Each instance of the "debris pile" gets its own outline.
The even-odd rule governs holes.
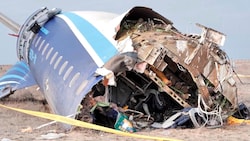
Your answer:
[[[132,49],[130,52],[126,51],[114,57],[104,65],[104,68],[111,71],[112,75],[107,75],[102,82],[98,83],[86,97],[90,98],[93,100],[83,99],[82,110],[78,116],[78,120],[83,115],[87,115],[90,113],[89,117],[93,123],[130,132],[147,128],[189,128],[205,126],[214,127],[221,127],[226,118],[234,114],[238,107],[237,98],[237,90],[236,83],[233,77],[233,71],[226,53],[219,48],[224,44],[225,35],[213,29],[197,24],[202,30],[201,35],[191,34],[184,34],[178,31],[173,25],[171,21],[161,17],[146,15],[143,17],[136,17],[141,14],[132,11],[125,16],[119,26],[115,38],[122,52],[124,47]],[[109,81],[115,82],[110,86]],[[126,122],[120,119],[121,115]],[[124,122],[119,125],[117,128],[118,122]],[[123,126],[128,128],[119,129]],[[90,121],[89,119],[84,121]]]

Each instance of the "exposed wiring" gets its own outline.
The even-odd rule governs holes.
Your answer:
[[[185,72],[186,72],[186,70],[183,66],[178,63],[177,62],[177,66],[180,71]]]
[[[208,112],[206,108],[205,109],[204,111],[201,106],[201,101],[202,103],[204,106],[204,107],[208,107],[205,102],[202,98],[200,94],[198,96],[198,108],[200,112],[206,116],[206,118],[205,123],[200,127],[206,126],[211,119],[219,119],[220,125],[221,126],[223,125],[223,121],[221,113],[222,112],[222,108],[218,105],[213,109],[215,110],[213,110],[209,112]],[[213,118],[210,117],[212,116]],[[202,116],[201,114],[200,116]]]

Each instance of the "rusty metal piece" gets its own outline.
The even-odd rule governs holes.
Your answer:
[[[155,68],[156,67],[151,66],[149,67],[156,75],[156,76],[160,78],[161,80],[161,82],[162,80],[164,84],[169,86],[170,85],[172,84],[170,80],[165,76],[165,74]]]
[[[236,99],[237,90],[235,81],[233,77],[232,69],[225,53],[218,47],[223,45],[225,40],[225,35],[213,29],[197,24],[197,25],[203,29],[201,35],[183,34],[177,30],[170,23],[154,24],[153,20],[149,22],[140,21],[144,28],[133,28],[127,32],[126,36],[130,36],[133,43],[133,47],[137,51],[138,57],[141,61],[148,63],[148,69],[144,73],[162,89],[181,105],[185,107],[192,105],[197,105],[192,101],[197,101],[197,94],[200,94],[208,107],[212,107],[218,104],[216,100],[221,101],[216,99],[214,95],[224,95],[234,109],[237,106]],[[182,89],[182,85],[178,86],[179,82],[184,84]],[[172,88],[168,87],[171,82]],[[155,75],[150,74],[152,70]],[[165,30],[158,30],[160,29],[167,29]]]
[[[182,106],[185,107],[191,107],[186,101],[182,99],[179,95],[166,85],[162,81],[159,77],[157,77],[155,73],[151,71],[152,72],[150,72],[146,70],[144,73],[160,87],[158,88],[160,88],[164,91],[178,103]]]

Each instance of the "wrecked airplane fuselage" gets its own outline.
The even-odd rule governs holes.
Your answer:
[[[162,17],[156,13],[147,9],[140,9],[141,11],[132,10],[125,16],[119,26],[115,39],[120,46],[130,46],[133,50],[134,56],[123,54],[119,57],[115,57],[103,66],[114,73],[116,86],[103,86],[103,84],[96,84],[99,89],[93,89],[93,93],[99,93],[105,97],[107,102],[115,103],[117,107],[123,107],[122,111],[133,110],[141,113],[141,118],[144,116],[148,117],[148,123],[158,122],[163,123],[160,127],[165,128],[172,126],[175,120],[179,117],[178,112],[186,108],[193,108],[196,110],[189,110],[189,115],[195,127],[203,125],[216,126],[221,125],[225,117],[232,114],[237,107],[237,102],[236,98],[237,90],[236,83],[233,77],[233,72],[230,63],[225,52],[219,48],[224,44],[225,35],[213,29],[197,24],[202,30],[201,35],[185,34],[181,33],[174,27],[170,21]],[[203,122],[198,123],[195,114],[199,115]],[[168,123],[169,118],[173,117],[173,115],[177,116]],[[148,13],[143,15],[139,12]],[[131,113],[127,116],[134,116]],[[149,120],[151,117],[153,121]]]
[[[237,93],[236,83],[233,77],[233,72],[226,53],[219,48],[224,44],[225,35],[210,28],[197,24],[202,30],[201,34],[183,34],[174,27],[172,22],[147,7],[136,7],[117,18],[114,14],[97,12],[69,12],[61,13],[59,9],[48,10],[47,8],[40,9],[30,16],[20,30],[17,45],[17,52],[20,62],[10,71],[0,81],[8,81],[0,86],[1,91],[0,98],[4,97],[15,90],[32,85],[38,84],[53,112],[64,116],[73,115],[77,119],[121,130],[133,132],[134,128],[141,129],[145,127],[166,128],[181,126],[189,127],[212,126],[221,126],[225,118],[234,113],[238,105],[236,97]],[[131,120],[131,129],[121,129],[122,119]],[[111,18],[119,19],[111,22]],[[28,81],[29,83],[18,85]]]

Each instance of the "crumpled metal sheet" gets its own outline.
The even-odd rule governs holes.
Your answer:
[[[147,18],[149,19],[138,17],[136,21],[134,16],[130,16],[134,18],[132,23],[129,18],[123,20],[130,28],[125,29],[121,26],[125,23],[121,23],[119,34],[116,39],[121,42],[125,37],[130,37],[132,41],[132,45],[137,53],[138,57],[141,62],[146,62],[150,67],[143,72],[151,79],[164,91],[184,107],[190,107],[190,102],[187,101],[188,97],[185,98],[184,94],[189,94],[187,93],[180,94],[175,88],[167,85],[163,83],[164,78],[174,83],[173,78],[171,81],[171,77],[175,77],[173,72],[169,77],[168,72],[164,72],[168,66],[171,69],[177,69],[189,75],[183,75],[183,77],[192,77],[187,79],[187,81],[194,82],[197,87],[197,93],[202,95],[202,97],[207,105],[211,107],[218,104],[221,105],[226,105],[222,102],[223,98],[219,99],[215,98],[223,95],[229,102],[233,108],[233,109],[237,107],[237,103],[236,99],[237,91],[236,83],[233,77],[233,71],[229,60],[225,52],[219,48],[224,44],[225,39],[225,35],[213,29],[197,24],[202,30],[201,34],[183,34],[173,27],[172,23],[167,23],[160,19]],[[166,76],[157,76],[155,70],[162,72]],[[169,66],[169,62],[174,62],[174,67]],[[170,59],[170,61],[166,62],[166,58]]]

